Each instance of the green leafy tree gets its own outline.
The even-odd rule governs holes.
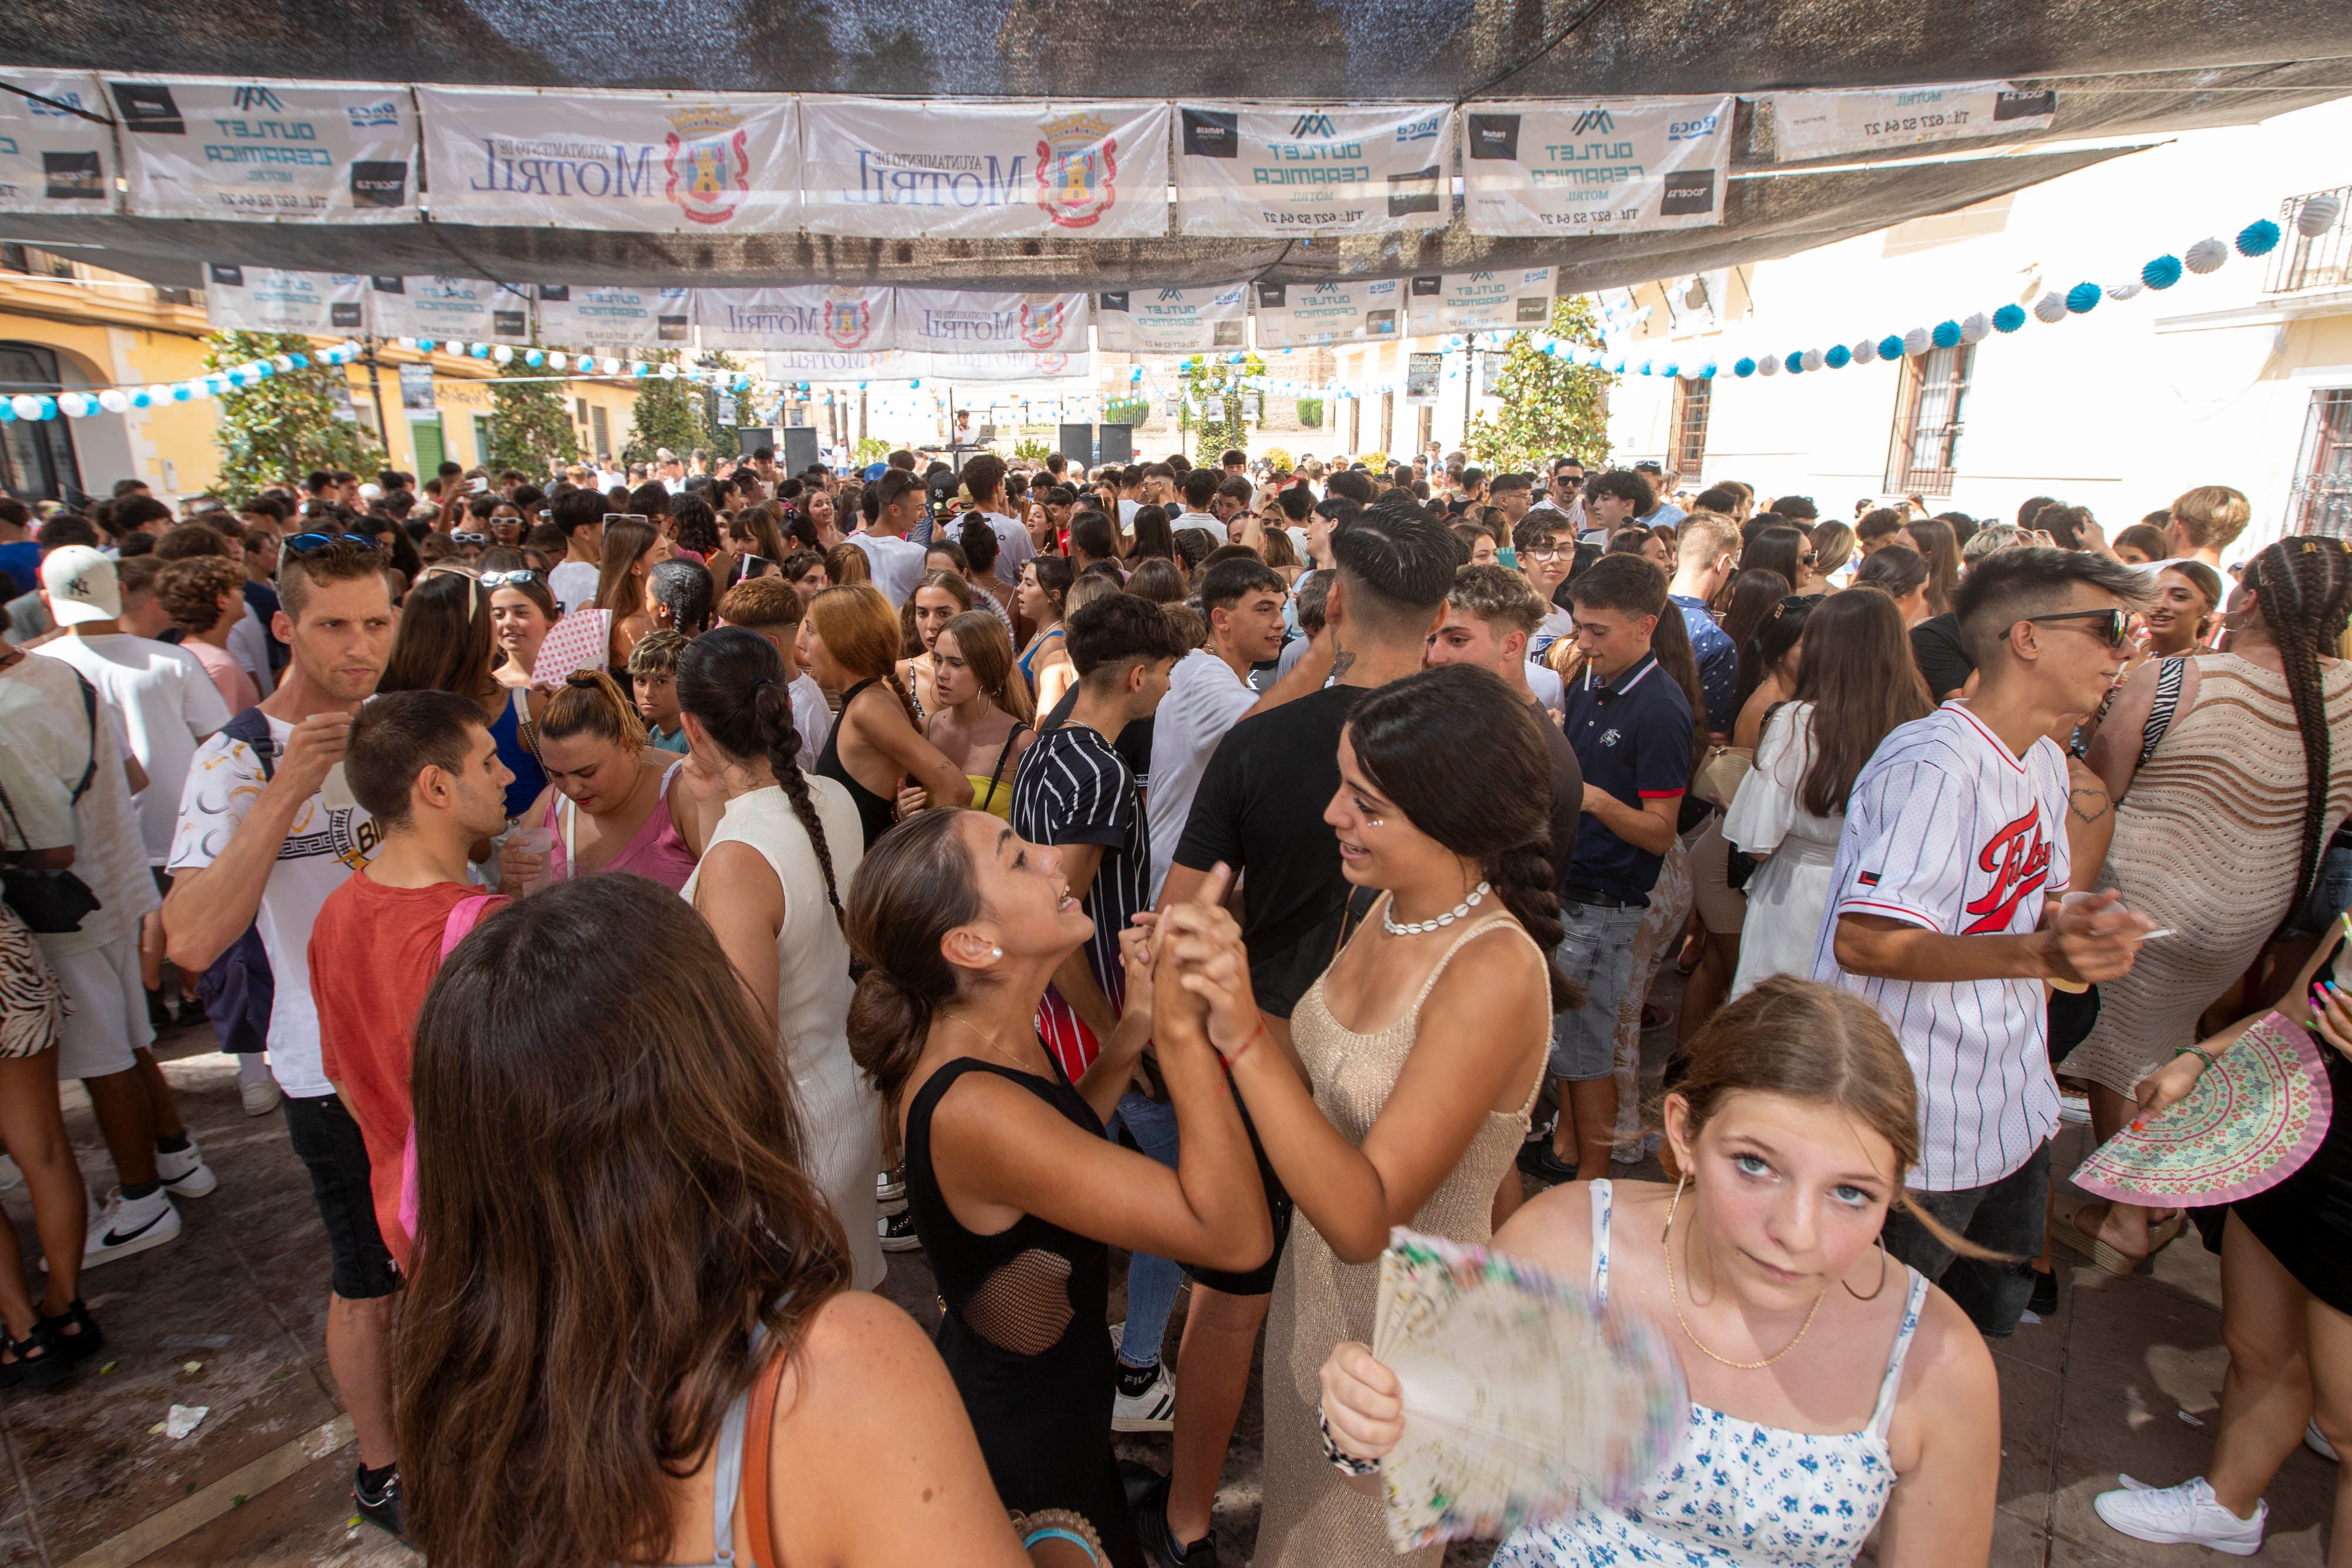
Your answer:
[[[512,469],[538,478],[546,475],[551,462],[575,463],[581,456],[575,430],[560,382],[545,379],[550,373],[542,367],[530,367],[520,355],[500,370],[491,387],[492,403],[487,465],[495,470]]]
[[[1151,413],[1149,399],[1130,397],[1106,400],[1102,409],[1102,423],[1140,426],[1148,422]]]
[[[1473,458],[1490,472],[1531,471],[1553,454],[1577,454],[1590,465],[1605,465],[1610,446],[1607,433],[1607,392],[1619,378],[1606,370],[1545,354],[1528,333],[1517,333],[1510,338],[1496,386],[1501,407],[1494,415],[1482,412],[1472,419],[1466,444]],[[1555,339],[1596,348],[1601,345],[1598,324],[1589,298],[1578,295],[1556,301],[1549,330]]]
[[[1231,449],[1247,452],[1250,403],[1254,396],[1262,407],[1265,364],[1256,354],[1249,354],[1237,365],[1223,358],[1190,368],[1185,378],[1200,411],[1194,429],[1198,450],[1206,455]]]
[[[856,461],[861,468],[877,462],[886,461],[891,449],[888,441],[877,437],[865,437],[856,442],[855,451]]]
[[[635,382],[636,398],[632,409],[630,435],[622,454],[623,463],[653,462],[658,449],[667,448],[683,459],[694,447],[713,448],[716,444],[705,418],[704,388],[683,378],[662,379],[656,372]],[[669,350],[648,354],[648,360],[656,364],[681,362],[678,350]]]
[[[217,400],[219,421],[215,439],[224,455],[214,489],[234,505],[273,485],[298,485],[306,474],[320,467],[363,472],[382,467],[386,460],[382,446],[363,426],[338,416],[334,385],[348,382],[345,367],[319,364],[314,358],[308,369],[280,371],[257,384]],[[284,354],[316,355],[314,344],[304,335],[231,331],[211,334],[205,340],[205,363],[208,369],[225,370]]]
[[[1024,435],[1016,441],[1013,454],[1013,459],[1033,461],[1042,463],[1053,451],[1045,441],[1036,437]]]
[[[1305,429],[1320,429],[1324,415],[1324,401],[1320,398],[1301,398],[1297,401],[1296,411],[1298,423]]]

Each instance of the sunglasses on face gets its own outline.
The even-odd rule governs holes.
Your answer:
[[[299,555],[330,547],[339,541],[347,542],[372,552],[380,549],[379,542],[373,537],[349,533],[331,535],[320,532],[306,532],[287,537],[280,547],[283,552]]]
[[[1582,477],[1562,474],[1555,476],[1552,482],[1556,487],[1570,490],[1579,489],[1583,482]]]
[[[539,580],[541,574],[533,570],[520,569],[509,570],[480,573],[478,580],[487,590],[510,586],[519,587]]]
[[[1818,552],[1809,552],[1800,557],[1800,563],[1807,567],[1811,567],[1817,564],[1818,559]]]
[[[2069,612],[2026,618],[2032,622],[2083,622],[2084,628],[2110,647],[2119,647],[2124,643],[2129,629],[2130,612],[2119,608],[2102,610]]]
[[[451,534],[452,542],[461,545],[468,544],[482,545],[489,542],[488,536],[481,533],[467,531],[461,531]]]

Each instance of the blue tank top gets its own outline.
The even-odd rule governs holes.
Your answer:
[[[515,776],[504,792],[505,811],[510,820],[522,816],[547,785],[547,777],[524,733],[527,721],[527,695],[518,688],[488,725],[498,756]]]

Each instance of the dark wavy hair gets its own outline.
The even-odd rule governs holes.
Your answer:
[[[815,852],[836,918],[842,910],[832,858],[824,828],[797,760],[800,743],[782,657],[769,640],[743,627],[728,626],[703,633],[689,643],[678,655],[676,694],[682,713],[693,715],[717,747],[740,762],[764,757]]]
[[[690,1474],[716,1441],[726,1408],[772,1354],[792,1354],[818,1307],[850,1282],[847,1242],[809,1176],[810,1154],[784,1061],[709,926],[674,893],[620,873],[564,881],[483,921],[444,963],[416,1018],[412,1081],[422,1238],[396,1332],[392,1372],[409,1539],[440,1568],[545,1568],[658,1561],[675,1525],[677,1479]],[[614,962],[632,950],[660,954],[656,967]]]
[[[895,1105],[923,1051],[932,1018],[960,993],[961,975],[941,951],[941,939],[950,932],[980,917],[983,909],[971,857],[958,836],[959,810],[921,811],[878,839],[866,855],[852,883],[844,928],[855,958],[865,966],[848,1014],[846,1032],[853,1058],[887,1102]]]
[[[1543,951],[1554,1012],[1582,1002],[1580,992],[1559,972],[1550,956],[1563,936],[1551,853],[1552,762],[1532,711],[1492,672],[1465,664],[1429,668],[1381,687],[1363,698],[1349,716],[1346,732],[1366,779],[1398,807],[1415,828],[1454,853],[1476,861],[1504,904]],[[1483,781],[1476,791],[1460,788],[1465,777]]]
[[[1853,783],[1887,733],[1932,711],[1914,661],[1911,642],[1900,611],[1885,590],[1861,584],[1820,601],[1806,617],[1792,702],[1811,702],[1811,756],[1799,783],[1798,796],[1807,811],[1822,818],[1843,814]],[[1869,558],[1874,562],[1895,551],[1914,555],[1901,546],[1888,546]]]

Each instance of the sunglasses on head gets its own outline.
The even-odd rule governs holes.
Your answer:
[[[2110,647],[2121,647],[2128,632],[2130,613],[2119,607],[2102,610],[2068,612],[2025,618],[2032,622],[2083,622],[2085,629]]]
[[[519,569],[509,570],[484,572],[477,579],[487,590],[510,586],[519,587],[539,580],[541,574],[535,570]]]
[[[373,537],[349,533],[331,534],[320,532],[306,532],[287,537],[282,542],[281,550],[299,555],[327,548],[338,542],[347,542],[369,551],[377,551],[381,547]]]

